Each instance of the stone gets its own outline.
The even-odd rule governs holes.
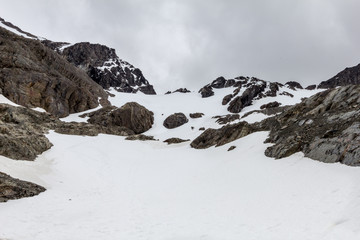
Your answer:
[[[199,112],[195,113],[191,113],[189,114],[190,118],[202,118],[204,115],[204,113],[200,113]]]
[[[226,151],[231,151],[235,149],[237,147],[235,146],[230,146],[228,150]]]
[[[253,127],[246,122],[241,122],[239,123],[226,125],[219,129],[214,129],[210,128],[206,130],[199,136],[190,143],[191,147],[198,149],[203,149],[208,148],[212,146],[220,146],[228,143],[250,134],[256,131]]]
[[[190,139],[186,139],[185,141],[185,139],[177,138],[171,138],[167,139],[163,142],[165,142],[169,145],[172,144],[176,144],[184,142],[190,141]]]
[[[261,109],[275,108],[280,106],[282,104],[276,101],[273,102],[269,102],[271,103],[261,105],[260,108]]]
[[[295,81],[288,81],[290,82],[286,82],[285,85],[287,85],[290,89],[294,90],[299,89],[303,89],[303,88],[300,83],[299,83]]]
[[[307,90],[315,90],[317,86],[315,85],[310,85],[305,88]]]
[[[202,98],[205,98],[210,97],[214,95],[214,93],[211,87],[210,86],[206,86],[202,88],[199,91],[200,95],[201,93]]]
[[[227,95],[223,98],[222,103],[222,105],[225,105],[229,103],[233,97],[233,94],[228,94],[230,95]]]
[[[129,140],[134,141],[134,140],[147,141],[158,141],[156,138],[155,140],[153,136],[149,136],[141,134],[136,134],[138,135],[132,135],[125,138],[125,140]]]
[[[8,175],[1,172],[0,173],[0,203],[2,202],[6,202],[9,200],[13,200],[22,198],[35,196],[46,190],[45,188],[40,186],[36,184],[14,178]]]
[[[175,113],[169,116],[165,119],[163,124],[165,128],[172,129],[181,126],[186,123],[188,122],[188,120],[186,116],[182,113]]]
[[[224,116],[218,116],[212,117],[217,119],[216,122],[217,123],[222,125],[227,124],[229,123],[240,119],[240,115],[238,114],[228,114]]]
[[[154,122],[153,112],[150,111],[143,106],[135,102],[129,102],[119,108],[113,107],[107,107],[85,115],[89,117],[88,121],[89,123],[103,126],[107,127],[111,126],[124,127],[129,129],[136,134],[144,133],[151,128]]]
[[[141,70],[122,60],[116,54],[115,50],[104,45],[96,44],[92,44],[88,42],[82,42],[66,47],[61,53],[69,62],[85,71],[90,78],[105,89],[108,89],[113,86],[118,92],[136,93],[138,90],[145,94],[154,95],[156,93],[153,87],[144,76]]]
[[[260,84],[262,85],[255,84],[246,89],[242,95],[235,98],[230,102],[228,109],[229,112],[234,113],[239,113],[243,108],[252,104],[253,99],[257,97],[261,92],[263,92],[266,86],[266,84]]]

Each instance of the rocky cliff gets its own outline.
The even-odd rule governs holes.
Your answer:
[[[138,91],[148,94],[156,94],[156,93],[153,87],[144,76],[141,70],[135,67],[127,62],[120,59],[116,54],[115,50],[104,45],[97,44],[93,44],[86,42],[78,43],[71,45],[61,42],[54,42],[46,40],[42,43],[51,48],[64,56],[72,64],[86,72],[88,76],[105,89],[112,87],[121,92],[134,93]]]
[[[356,65],[358,66],[355,66],[347,68],[340,72],[335,76],[326,81],[321,82],[318,87],[319,88],[328,89],[326,88],[331,88],[339,86],[344,86],[352,84],[359,85],[360,83],[360,64]]]
[[[61,117],[67,116],[68,114],[78,112],[97,107],[99,104],[99,99],[102,104],[107,104],[107,93],[81,70],[71,64],[55,52],[45,46],[39,41],[22,37],[0,27],[0,89],[2,94],[9,99],[21,105],[29,107],[41,107],[53,115]]]

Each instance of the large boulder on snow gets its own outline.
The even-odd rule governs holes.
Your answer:
[[[188,122],[188,118],[182,113],[175,113],[169,116],[165,119],[163,124],[166,128],[171,129],[178,127]]]
[[[131,130],[136,134],[142,133],[150,129],[154,122],[153,112],[150,111],[143,106],[135,102],[129,102],[119,108],[111,106],[112,107],[107,107],[91,113],[86,115],[89,117],[88,122],[94,124],[96,124],[108,127],[114,126],[121,127],[125,127]]]

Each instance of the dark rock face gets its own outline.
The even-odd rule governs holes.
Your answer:
[[[138,135],[132,135],[125,138],[125,140],[136,141],[134,140],[147,141],[158,141],[156,138],[155,140],[153,136],[149,136],[141,134],[136,134]]]
[[[307,90],[312,90],[316,89],[316,85],[310,85],[305,88]]]
[[[254,98],[258,97],[260,93],[262,93],[266,87],[266,84],[262,84],[260,85],[253,85],[245,90],[241,97],[239,96],[232,100],[229,105],[228,110],[229,112],[234,113],[238,113],[245,107],[251,105]]]
[[[0,172],[0,203],[3,202],[10,200],[18,199],[26,197],[31,197],[40,194],[40,193],[45,191],[46,189],[40,186],[33,183],[28,182],[13,178],[6,174]]]
[[[216,123],[218,123],[222,125],[227,124],[229,123],[240,119],[240,115],[238,114],[228,114],[224,116],[216,116],[212,118],[217,118]]]
[[[200,118],[204,116],[204,113],[200,113],[199,112],[195,113],[191,113],[189,114],[190,118]]]
[[[300,83],[299,83],[295,81],[290,81],[284,84],[287,85],[290,89],[294,90],[299,89],[303,89],[303,88]]]
[[[278,107],[282,104],[276,101],[273,102],[271,102],[267,104],[265,104],[261,106],[260,105],[260,109],[265,109]]]
[[[106,127],[112,126],[123,127],[127,128],[131,130],[136,134],[142,133],[148,130],[152,127],[154,120],[153,113],[141,105],[135,102],[129,102],[124,105],[120,108],[112,107],[107,107],[91,113],[85,115],[89,117],[88,123],[99,125]]]
[[[340,72],[335,76],[326,81],[321,82],[318,87],[318,88],[322,89],[333,88],[339,86],[344,86],[353,84],[355,85],[359,85],[360,83],[360,64],[357,64],[359,65],[353,67],[347,68]]]
[[[153,87],[143,75],[141,70],[122,60],[116,55],[115,50],[103,45],[97,44],[93,44],[86,42],[82,42],[65,48],[62,53],[69,62],[82,69],[97,83],[106,89],[112,87],[121,92],[136,93],[134,92],[140,91],[146,94],[156,94],[156,93]]]
[[[237,146],[233,146],[229,147],[230,148],[226,151],[231,151],[235,149],[236,147]]]
[[[219,129],[212,129],[210,128],[206,130],[198,137],[192,141],[191,146],[196,149],[203,149],[208,148],[212,146],[220,146],[238,139],[242,137],[246,136],[256,131],[253,127],[246,122],[239,122],[241,123],[227,125]]]
[[[135,135],[134,131],[133,131],[126,127],[120,126],[101,126],[103,125],[85,123],[81,122],[82,123],[73,122],[69,123],[65,122],[61,122],[54,127],[55,132],[62,134],[72,135],[91,136],[96,136],[100,134],[108,134],[113,135],[124,136]]]
[[[222,105],[226,105],[230,102],[233,97],[233,94],[228,94],[230,95],[227,95],[223,98],[222,103]]]
[[[360,148],[358,142],[360,139],[360,133],[359,129],[360,123],[360,112],[359,108],[360,98],[360,86],[352,85],[325,91],[317,94],[288,109],[281,114],[272,118],[264,120],[261,124],[260,128],[271,130],[267,142],[274,143],[274,145],[268,148],[265,153],[268,157],[281,158],[286,157],[296,152],[300,151],[304,152],[305,156],[324,162],[340,162],[348,165],[355,166],[360,165]]]
[[[57,121],[48,114],[44,113],[40,113],[23,107],[15,107],[5,104],[0,104],[0,155],[13,159],[24,160],[34,160],[38,155],[52,147],[52,145],[44,134],[47,133],[48,129],[54,125]]]
[[[214,92],[210,86],[206,86],[202,88],[199,91],[200,95],[201,93],[202,98],[205,98],[210,97],[214,95]]]
[[[168,143],[168,145],[172,144],[176,144],[188,141],[190,141],[189,139],[183,140],[185,139],[175,138],[168,138],[170,139],[166,139],[164,142]]]
[[[18,36],[0,27],[0,89],[3,95],[13,101],[21,105],[29,107],[41,107],[55,116],[64,117],[71,113],[83,111],[99,106],[98,98],[102,98],[102,103],[106,104],[107,94],[102,88],[91,80],[83,71],[79,70],[56,53],[42,44],[38,40],[27,39]]]
[[[181,93],[187,93],[191,92],[191,91],[185,88],[180,88],[176,90],[172,93],[178,92]]]
[[[169,116],[165,119],[163,124],[166,128],[171,129],[178,127],[188,122],[188,120],[186,116],[182,113],[175,113]]]

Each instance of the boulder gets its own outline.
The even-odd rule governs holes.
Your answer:
[[[36,184],[14,178],[8,175],[1,172],[0,173],[0,203],[3,202],[10,200],[18,199],[26,197],[31,197],[40,194],[40,193],[45,191],[46,189]]]
[[[250,134],[256,131],[253,127],[246,122],[239,122],[241,123],[226,125],[219,129],[210,129],[212,128],[207,129],[199,136],[190,143],[191,147],[198,149],[203,149],[208,148],[212,146],[220,146],[228,143]]]
[[[310,85],[305,88],[307,90],[312,90],[316,89],[317,86],[315,85]]]
[[[151,128],[154,122],[153,112],[150,111],[143,106],[135,102],[129,102],[119,108],[113,107],[107,107],[85,115],[89,117],[88,121],[89,123],[103,126],[108,127],[114,126],[121,127],[125,127],[137,134],[143,133]]]
[[[196,112],[198,113],[191,113],[189,114],[190,118],[200,118],[204,116],[204,114],[202,113]]]
[[[199,91],[200,95],[201,93],[202,98],[205,98],[210,97],[214,95],[214,93],[212,89],[212,87],[208,86],[206,86],[202,88]]]
[[[223,98],[222,103],[222,105],[225,105],[229,103],[233,97],[233,94],[228,94],[230,95],[227,95]]]
[[[168,138],[170,139],[166,139],[164,142],[168,143],[168,145],[172,144],[176,144],[188,141],[191,141],[188,139],[184,140],[186,139],[174,138]]]
[[[163,124],[165,128],[172,129],[181,126],[186,123],[188,122],[188,120],[186,116],[182,113],[175,113],[169,116],[165,119]]]
[[[303,88],[300,83],[299,83],[295,81],[288,81],[290,82],[286,82],[285,85],[287,85],[290,89],[294,90],[299,89],[303,89]]]
[[[252,104],[253,99],[259,96],[259,94],[263,92],[266,86],[266,84],[256,84],[247,88],[242,95],[237,97],[230,102],[228,109],[229,112],[234,113],[239,113],[243,108]]]
[[[263,104],[264,105],[260,106],[260,109],[265,109],[278,107],[282,104],[276,101],[273,102],[269,102],[271,103]]]

